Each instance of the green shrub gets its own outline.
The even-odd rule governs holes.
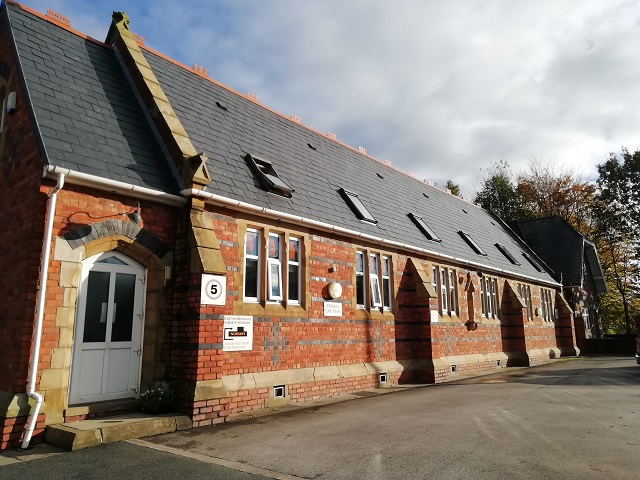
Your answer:
[[[143,411],[147,413],[154,414],[166,413],[172,411],[174,399],[174,389],[165,381],[157,381],[152,384],[150,389],[143,393],[140,397]]]

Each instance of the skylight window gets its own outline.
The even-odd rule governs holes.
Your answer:
[[[480,255],[487,256],[487,254],[468,234],[462,231],[458,231],[459,234],[468,244],[476,253]]]
[[[543,270],[542,266],[535,261],[531,256],[524,252],[522,254],[527,260],[538,272],[542,272]]]
[[[495,245],[498,249],[512,264],[517,265],[521,265],[513,256],[508,250],[506,246],[496,243]]]
[[[267,160],[263,159],[247,154],[246,157],[250,165],[267,191],[290,198],[295,190],[289,186],[281,179],[271,163]]]
[[[423,219],[423,218],[412,213],[409,213],[408,216],[416,225],[420,230],[427,238],[429,240],[436,242],[441,242],[441,240]]]
[[[374,223],[378,223],[373,216],[365,206],[356,193],[351,192],[344,190],[342,187],[339,191],[343,197],[347,202],[354,212],[359,219],[367,222]]]

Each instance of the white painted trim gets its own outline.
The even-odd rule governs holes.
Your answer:
[[[258,206],[200,190],[191,188],[182,190],[181,194],[186,197],[199,197],[214,203],[250,213],[258,214],[278,220],[288,221],[292,223],[325,231],[338,233],[352,238],[368,240],[378,244],[427,255],[443,260],[451,261],[459,265],[494,273],[511,276],[520,279],[525,279],[540,284],[556,287],[562,287],[562,284],[554,281],[546,281],[527,275],[490,266],[415,246],[394,241],[333,225],[327,223]]]
[[[144,187],[137,186],[122,182],[108,179],[94,175],[87,174],[56,166],[49,165],[44,168],[43,177],[54,178],[62,174],[66,176],[66,183],[95,188],[105,191],[127,195],[131,197],[148,200],[168,205],[177,206],[183,205],[188,201],[183,197]]]

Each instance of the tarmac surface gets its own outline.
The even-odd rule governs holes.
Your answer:
[[[210,427],[204,427],[62,454],[45,456],[28,461],[9,452],[1,457],[16,462],[0,467],[0,479],[8,480],[28,477],[46,479],[115,479],[119,478],[152,479],[315,479],[511,479],[640,480],[640,368],[633,357],[594,357],[562,360],[542,366],[465,379],[455,382],[330,404]]]

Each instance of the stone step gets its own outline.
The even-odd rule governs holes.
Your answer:
[[[191,428],[192,422],[187,416],[178,414],[151,415],[140,413],[133,413],[99,419],[79,421],[47,426],[45,430],[45,442],[68,451],[72,451],[100,445],[104,443],[109,443],[155,435]]]

